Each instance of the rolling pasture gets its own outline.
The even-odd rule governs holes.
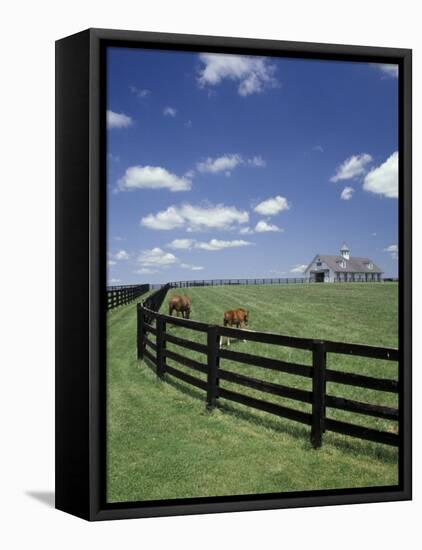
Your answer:
[[[203,393],[167,376],[166,382],[159,381],[147,361],[136,361],[136,306],[132,304],[108,314],[107,420],[108,424],[108,442],[107,463],[109,501],[145,500],[390,485],[398,483],[397,449],[328,432],[324,434],[324,446],[316,451],[310,446],[308,427],[221,399],[218,408],[211,413],[206,411]],[[192,302],[191,318],[208,323],[222,324],[224,309],[243,307],[250,310],[250,330],[274,332],[287,335],[397,348],[398,331],[397,326],[398,295],[396,284],[349,283],[345,284],[200,287],[169,291],[161,311],[167,314],[167,301],[173,294],[188,293]],[[385,361],[328,354],[328,368],[383,378],[397,379],[397,364]],[[307,365],[311,365],[311,352],[253,342],[231,341],[230,349]],[[311,381],[298,376],[267,370],[222,359],[221,368],[267,381],[309,390]],[[369,403],[397,407],[397,395],[328,382],[328,394]],[[398,428],[395,422],[327,408],[327,417],[393,432]],[[171,334],[204,343],[204,334],[171,325],[168,329]],[[310,405],[271,395],[271,402],[310,412]],[[205,363],[203,355],[168,342],[168,349]],[[262,392],[242,387],[243,394],[263,398]],[[234,383],[224,381],[225,389],[239,390]]]

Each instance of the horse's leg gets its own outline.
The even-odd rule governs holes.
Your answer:
[[[245,327],[244,323],[242,322],[241,324],[241,328],[244,329]],[[246,343],[246,339],[243,339],[243,342]]]
[[[237,329],[241,329],[241,327],[240,323],[236,323],[236,327]],[[236,338],[237,341],[240,341],[238,340],[240,339]]]

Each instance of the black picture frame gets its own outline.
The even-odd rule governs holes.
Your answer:
[[[56,508],[88,520],[99,520],[330,505],[407,500],[412,498],[411,325],[412,275],[411,265],[412,89],[412,52],[407,49],[309,43],[100,29],[89,29],[56,42]],[[400,419],[399,486],[389,487],[287,493],[276,495],[256,495],[108,504],[105,499],[105,417],[106,223],[105,156],[105,48],[109,45],[158,49],[286,56],[301,58],[399,64],[399,317],[399,341]]]

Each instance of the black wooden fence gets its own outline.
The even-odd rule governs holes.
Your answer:
[[[171,287],[171,283],[166,283],[168,284],[162,286],[157,290],[145,299],[142,303],[145,309],[154,312],[158,312],[165,298],[168,291]],[[151,323],[153,319],[147,312],[144,316],[147,323]]]
[[[127,304],[142,295],[149,291],[151,285],[147,284],[143,284],[141,285],[135,285],[115,286],[107,287],[107,297],[106,301],[107,305],[107,310],[113,309],[119,306]]]
[[[185,288],[211,286],[234,285],[270,285],[293,284],[313,283],[309,278],[301,277],[294,278],[292,277],[289,278],[244,278],[222,279],[203,279],[184,281],[176,281],[168,283],[171,288]],[[340,281],[345,283],[358,282],[378,282],[376,281],[353,280],[350,278],[346,281]],[[150,289],[158,289],[166,285],[154,283],[150,285]],[[389,278],[380,279],[380,282],[398,282],[398,279]],[[336,284],[340,283],[336,280]]]
[[[323,431],[330,431],[398,447],[400,437],[395,433],[373,429],[333,419],[327,418],[325,409],[332,408],[398,422],[399,414],[396,408],[375,405],[337,397],[327,393],[327,382],[331,382],[397,394],[400,386],[396,380],[379,378],[327,369],[327,353],[333,353],[393,361],[398,361],[398,350],[385,348],[285,336],[277,334],[229,328],[160,314],[159,309],[170,285],[166,285],[144,302],[137,305],[137,351],[139,359],[147,358],[155,365],[157,374],[161,378],[170,375],[205,391],[207,406],[212,409],[220,398],[229,400],[311,426],[311,444],[316,448],[321,447]],[[219,343],[221,336],[312,351],[312,367],[221,348]],[[312,390],[308,391],[268,382],[220,368],[220,359],[225,359],[262,368],[304,377],[312,380]],[[311,404],[312,410],[308,413],[236,392],[225,388],[224,381],[233,383],[267,393]],[[207,334],[207,343],[203,344],[173,335],[166,330],[169,324],[201,332]],[[165,348],[168,341],[184,349],[194,350],[206,356],[204,363]],[[167,359],[206,375],[206,381],[168,365]],[[154,341],[149,335],[155,336]]]
[[[298,278],[244,278],[222,279],[209,279],[182,281],[176,281],[168,283],[171,288],[183,288],[198,287],[211,286],[234,285],[263,285],[286,284],[299,284],[309,282],[309,279],[300,277]],[[151,289],[158,289],[165,285],[155,283],[150,285]]]
[[[229,279],[196,280],[186,281],[180,281],[169,283],[174,288],[185,288],[201,286],[241,285],[262,285],[285,284],[299,284],[307,282],[309,280],[302,277],[297,278],[253,278],[249,279],[245,278]]]

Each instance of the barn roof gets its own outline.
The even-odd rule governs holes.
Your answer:
[[[383,271],[369,258],[351,257],[347,260],[341,256],[325,255],[317,255],[316,257],[320,258],[323,262],[327,264],[332,270],[336,272],[355,273],[383,273]],[[346,267],[344,268],[341,267],[341,262],[346,261]],[[367,266],[372,262],[373,268],[371,269]]]

